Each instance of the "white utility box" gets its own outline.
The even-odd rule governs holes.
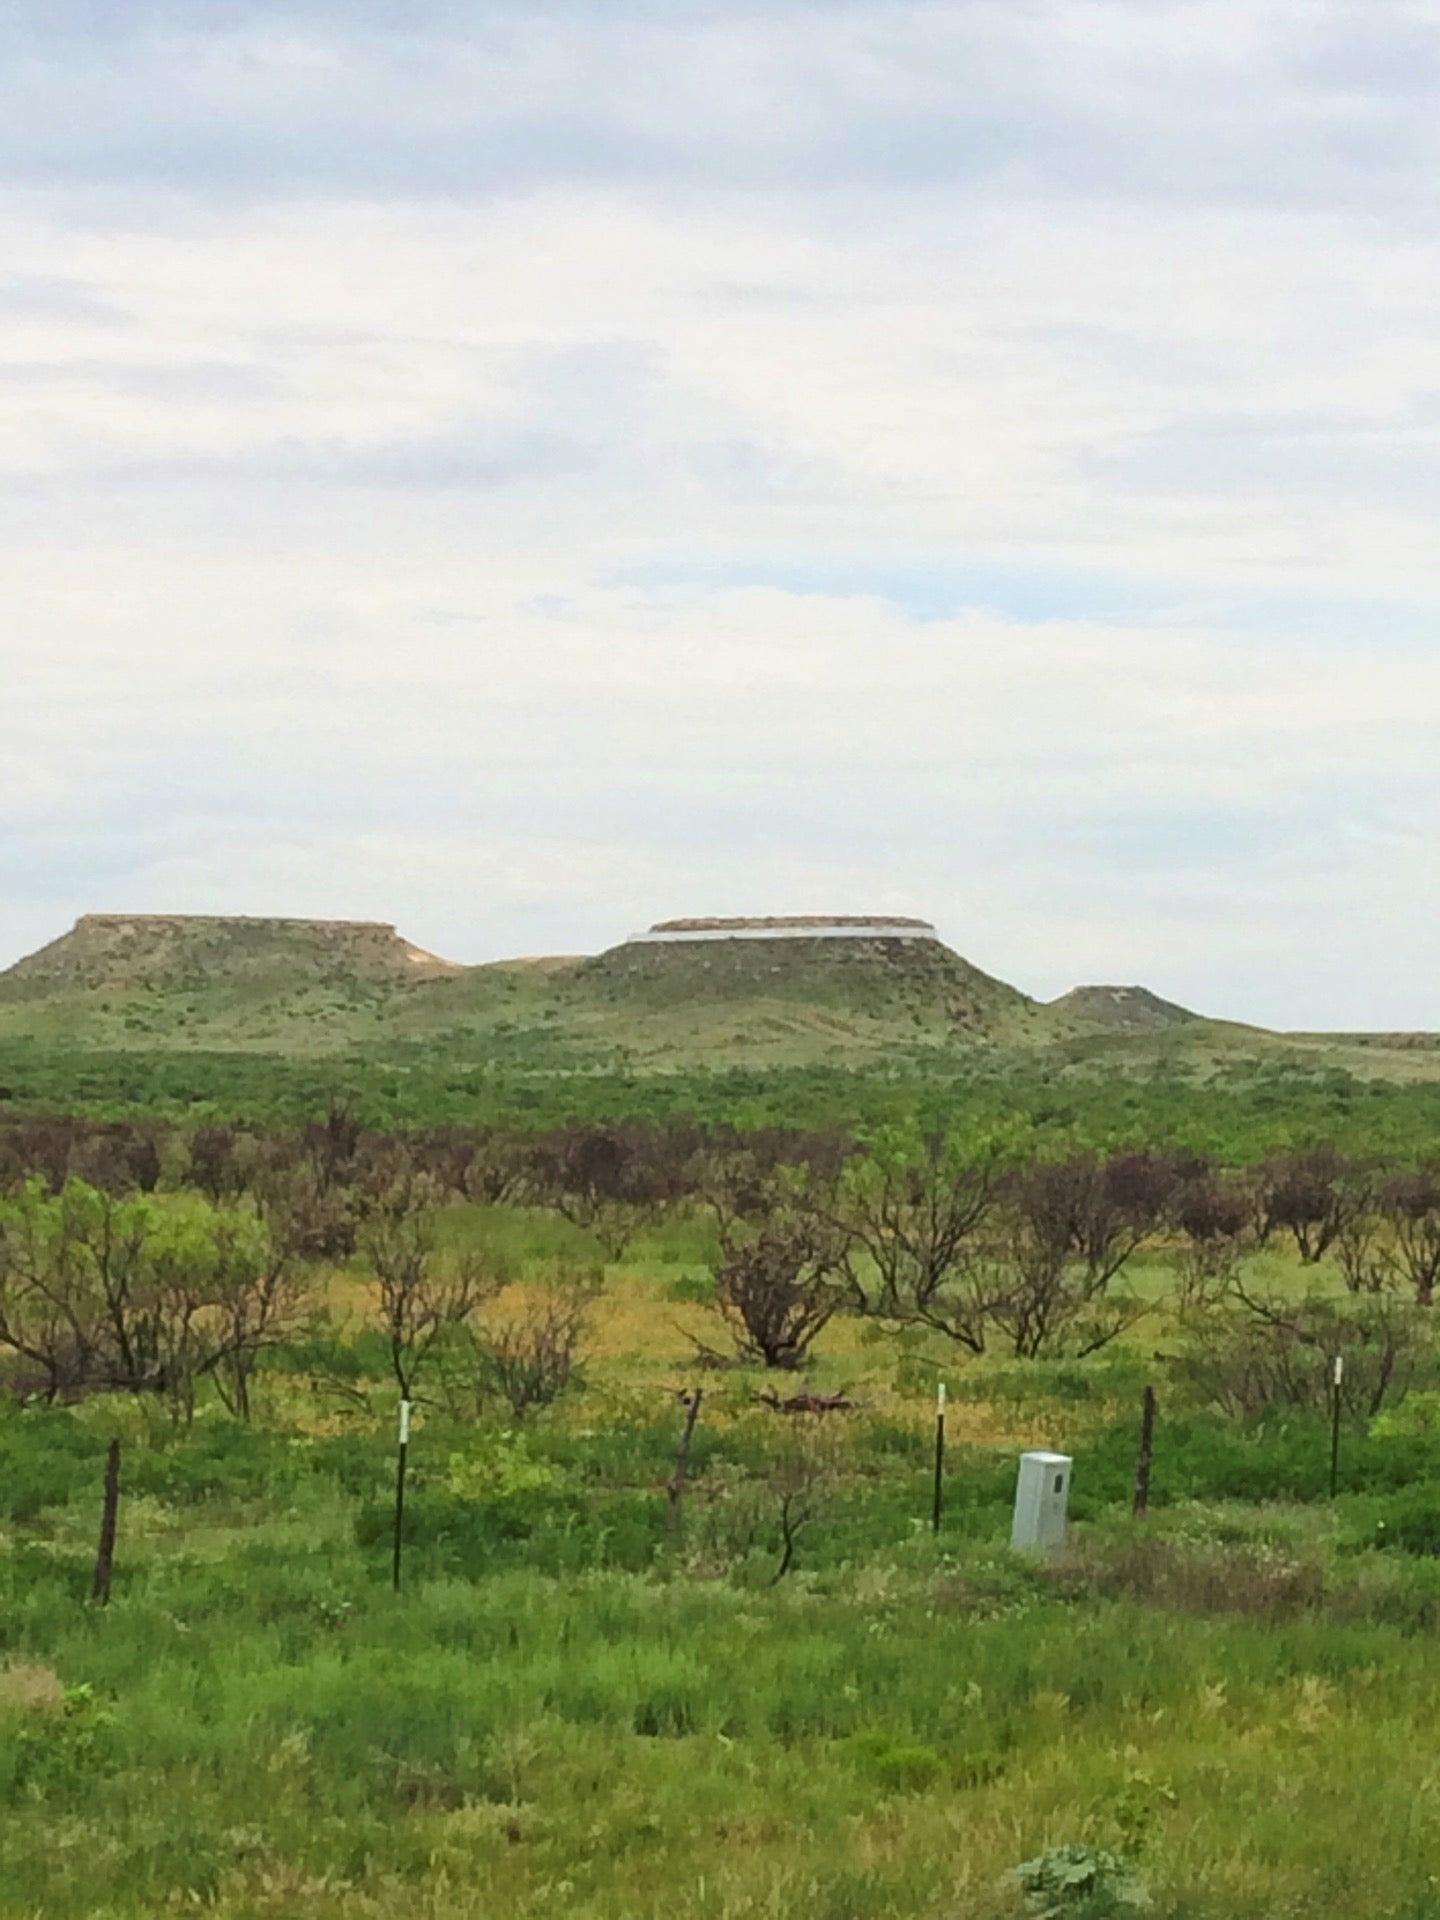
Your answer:
[[[1070,1456],[1046,1451],[1029,1451],[1020,1456],[1012,1531],[1012,1548],[1048,1551],[1064,1544],[1072,1460]]]

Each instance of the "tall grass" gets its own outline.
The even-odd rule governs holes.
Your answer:
[[[975,1604],[995,1564],[921,1566],[765,1594],[606,1572],[552,1580],[530,1571],[430,1584],[397,1600],[344,1553],[290,1557],[238,1544],[225,1561],[159,1560],[103,1615],[58,1581],[20,1621],[7,1573],[6,1656],[56,1676],[38,1705],[1,1698],[0,1913],[142,1914],[198,1901],[223,1914],[348,1911],[528,1915],[559,1899],[569,1910],[605,1916],[795,1911],[866,1915],[1014,1912],[1004,1870],[1049,1845],[1078,1840],[1135,1852],[1163,1914],[1321,1913],[1342,1889],[1356,1916],[1420,1911],[1438,1830],[1425,1732],[1440,1704],[1432,1647],[1393,1628],[1193,1618],[1125,1603],[1055,1600],[1021,1570],[1005,1570],[995,1608]]]

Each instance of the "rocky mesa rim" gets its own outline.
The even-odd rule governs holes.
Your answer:
[[[705,917],[679,918],[657,922],[645,931],[631,936],[631,942],[666,942],[690,940],[816,938],[903,939],[937,939],[934,923],[908,915],[812,915]]]

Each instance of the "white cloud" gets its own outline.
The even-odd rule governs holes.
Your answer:
[[[376,914],[458,958],[599,944],[667,911],[886,907],[931,913],[975,960],[1048,994],[1087,974],[1141,979],[1204,1008],[1291,1025],[1440,1024],[1432,926],[1437,836],[1434,497],[1440,464],[1433,101],[1440,23],[1427,4],[1352,9],[1275,1],[795,6],[376,5],[101,9],[68,0],[0,39],[16,107],[0,137],[0,695],[8,752],[0,803],[0,956],[10,957],[90,907]]]

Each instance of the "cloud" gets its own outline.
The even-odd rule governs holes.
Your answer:
[[[104,906],[184,905],[380,914],[460,959],[546,945],[601,945],[679,902],[733,909],[868,903],[932,911],[971,956],[1039,992],[1061,991],[1075,969],[1127,977],[1158,967],[1165,989],[1215,1007],[1214,969],[1237,938],[1281,957],[1218,1011],[1278,1018],[1305,1001],[1290,942],[1317,937],[1315,903],[1336,889],[1383,922],[1389,886],[1403,898],[1433,867],[1434,848],[1416,806],[1440,709],[1440,675],[1382,671],[1342,655],[1322,670],[1294,643],[1248,650],[1242,683],[1223,639],[1068,622],[912,621],[884,603],[750,590],[665,602],[610,590],[531,610],[469,587],[491,617],[435,645],[398,595],[297,656],[259,650],[239,669],[228,632],[264,630],[263,606],[227,605],[207,652],[180,652],[197,610],[173,608],[168,690],[56,668],[73,689],[67,703],[41,693],[16,716],[18,741],[41,763],[67,739],[109,740],[68,805],[13,863],[22,895],[59,853]],[[108,641],[110,659],[133,658],[143,640],[133,629]],[[95,847],[109,847],[110,877],[97,887]]]
[[[900,0],[389,4],[26,2],[0,26],[0,396],[6,778],[0,789],[0,955],[8,959],[86,909],[163,907],[376,915],[457,958],[600,945],[667,911],[890,909],[928,913],[976,961],[1046,994],[1085,976],[1142,980],[1197,1007],[1290,1025],[1437,1025],[1437,876],[1435,478],[1437,23],[1421,0],[1357,9],[1307,0],[975,0],[964,8]]]
[[[56,275],[12,273],[0,273],[0,316],[9,321],[66,322],[88,327],[123,328],[133,324],[133,317],[83,282]]]
[[[109,394],[148,401],[243,400],[276,390],[277,378],[271,370],[237,363],[215,362],[179,363],[73,358],[61,360],[0,362],[0,392],[7,386],[32,392],[49,388]]]
[[[1382,0],[1363,13],[1310,0],[1220,0],[1202,10],[1181,0],[1045,0],[1023,9],[999,0],[946,8],[929,0],[684,6],[451,4],[115,7],[73,4],[22,8],[10,30],[0,171],[16,182],[133,183],[198,194],[489,194],[582,179],[669,188],[880,192],[974,185],[1062,196],[1300,207],[1365,202],[1408,220],[1428,209],[1438,132],[1418,77],[1437,68],[1437,24],[1425,0]]]

